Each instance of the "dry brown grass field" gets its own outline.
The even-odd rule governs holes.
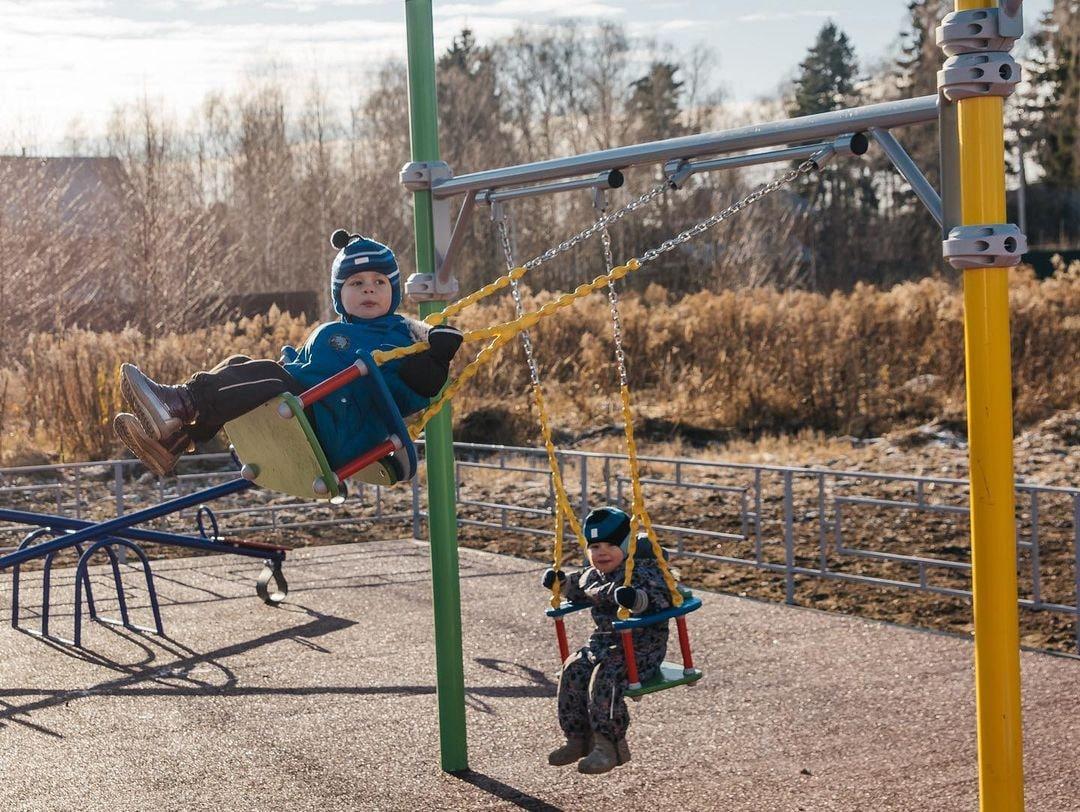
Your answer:
[[[822,294],[765,288],[696,294],[676,299],[659,285],[622,297],[622,323],[638,415],[655,433],[709,440],[811,431],[867,437],[936,419],[964,427],[964,369],[961,291],[951,280],[928,278],[882,290],[860,284],[850,293]],[[186,333],[99,333],[76,329],[30,335],[0,380],[0,459],[9,464],[30,460],[102,458],[121,451],[110,429],[111,416],[121,407],[116,371],[122,361],[135,361],[158,380],[175,383],[233,353],[275,358],[283,344],[301,344],[311,325],[273,310],[269,315]],[[1017,425],[1023,428],[1080,402],[1080,262],[1041,282],[1025,269],[1014,271],[1011,285],[1014,404]],[[588,435],[620,422],[607,302],[598,295],[543,322],[533,335],[556,431],[564,441]],[[475,377],[454,403],[458,437],[514,444],[534,443],[539,437],[527,394],[529,376],[517,343]],[[464,311],[460,326],[475,327],[513,318],[513,303],[508,296]],[[526,296],[526,307],[535,308],[556,294],[544,292]],[[458,355],[458,368],[479,349],[473,345]]]

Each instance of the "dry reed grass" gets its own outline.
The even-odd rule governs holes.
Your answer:
[[[695,426],[736,435],[814,431],[867,436],[934,418],[963,423],[965,394],[961,290],[947,280],[929,278],[881,290],[863,284],[847,295],[759,289],[694,294],[674,301],[659,285],[623,297],[622,314],[630,372],[640,418],[673,428]],[[116,370],[123,361],[134,360],[159,381],[177,382],[233,353],[276,358],[282,344],[301,344],[310,328],[304,321],[272,310],[268,315],[192,332],[149,336],[131,329],[116,334],[77,330],[31,335],[15,368],[0,378],[0,418],[6,441],[0,449],[8,463],[35,448],[66,460],[100,458],[119,451],[109,424],[120,403]],[[1016,421],[1024,426],[1080,402],[1080,262],[1041,282],[1023,268],[1011,274],[1012,334]],[[597,297],[545,322],[534,336],[555,424],[565,436],[620,422],[607,301]],[[529,442],[537,439],[527,393],[529,380],[519,345],[480,373],[454,406],[462,437],[500,442]],[[512,318],[513,303],[507,298],[467,310],[461,326],[472,327]],[[524,297],[530,310],[555,295],[545,292]]]

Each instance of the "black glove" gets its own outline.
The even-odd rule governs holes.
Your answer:
[[[621,607],[632,611],[637,600],[637,594],[638,590],[632,587],[620,586],[615,589],[613,594],[614,602]]]
[[[557,570],[549,568],[544,571],[541,582],[544,589],[548,589],[552,588],[557,579],[561,586],[566,580],[566,574],[561,570]]]
[[[434,359],[447,367],[462,344],[464,339],[463,333],[457,328],[447,325],[439,325],[431,328],[427,339],[430,346],[429,352]]]
[[[406,385],[423,397],[432,398],[438,394],[448,378],[450,361],[463,341],[462,333],[455,328],[447,326],[435,326],[428,333],[429,350],[402,358],[397,369],[399,376]]]

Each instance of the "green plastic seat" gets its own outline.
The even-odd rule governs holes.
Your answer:
[[[642,682],[640,688],[627,688],[624,693],[626,697],[634,698],[681,685],[691,684],[702,678],[704,672],[695,668],[690,670],[690,674],[684,673],[683,664],[665,661],[661,665],[659,671],[651,678]]]
[[[331,468],[297,397],[287,392],[269,401],[225,425],[225,431],[243,467],[242,473],[260,487],[292,495],[307,500],[343,501],[344,492]],[[356,479],[370,484],[388,486],[399,481],[390,464],[381,460],[353,475]],[[292,412],[292,419],[283,419],[279,411],[283,404]]]

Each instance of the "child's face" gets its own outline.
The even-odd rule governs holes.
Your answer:
[[[385,275],[375,271],[361,271],[350,276],[345,282],[341,290],[341,302],[344,309],[349,315],[364,319],[370,319],[385,315],[389,311],[393,293],[391,282]]]
[[[624,554],[620,546],[604,542],[595,542],[587,546],[587,551],[591,566],[604,574],[609,574],[617,569],[623,561]]]

